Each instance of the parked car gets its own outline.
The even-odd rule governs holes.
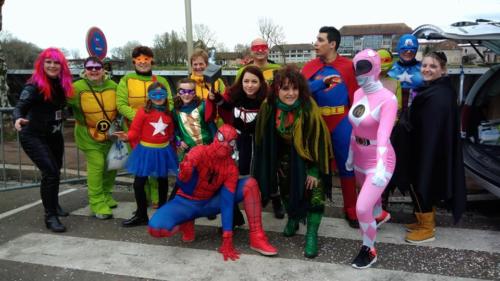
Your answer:
[[[480,184],[496,196],[500,197],[500,63],[488,64],[489,69],[474,83],[462,102],[461,123],[463,142],[464,165],[469,175]],[[482,45],[500,56],[500,23],[484,20],[479,20],[475,22],[460,22],[444,27],[440,27],[432,25],[422,25],[415,29],[413,34],[420,38],[431,40],[449,39],[461,43],[468,43],[474,47]],[[484,59],[483,55],[478,52],[479,56]]]

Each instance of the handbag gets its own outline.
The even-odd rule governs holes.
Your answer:
[[[124,168],[128,158],[129,153],[127,145],[122,141],[118,139],[116,139],[113,143],[107,155],[107,169],[108,171],[115,170],[119,170],[123,168]]]

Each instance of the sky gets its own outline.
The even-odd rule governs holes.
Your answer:
[[[414,1],[402,0],[398,1],[390,0],[372,1],[350,0],[346,1],[332,0],[311,0],[301,1],[279,0],[191,0],[192,24],[205,24],[215,35],[216,41],[232,51],[236,43],[249,44],[254,38],[259,37],[258,22],[260,18],[269,18],[276,24],[283,27],[286,43],[313,43],[320,27],[326,25],[340,28],[345,25],[392,23],[405,23],[413,29],[423,24],[447,25],[459,21],[473,21],[479,18],[500,21],[500,0],[424,0]],[[171,31],[184,32],[186,23],[184,0],[87,0],[83,1],[71,0],[6,0],[3,9],[3,29],[19,39],[33,43],[42,48],[53,46],[70,50],[80,49],[80,56],[86,57],[85,37],[89,27],[96,26],[103,31],[107,39],[109,56],[112,48],[124,46],[127,41],[138,41],[142,44],[152,46],[155,35]]]

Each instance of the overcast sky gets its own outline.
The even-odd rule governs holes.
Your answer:
[[[340,29],[344,25],[390,23],[404,22],[412,28],[425,24],[447,25],[454,22],[482,18],[500,21],[500,0],[422,0],[418,1],[400,0],[363,1],[359,0],[307,0],[303,1],[277,0],[191,0],[193,24],[205,24],[215,33],[217,42],[221,42],[231,51],[236,43],[246,44],[259,35],[258,22],[259,18],[269,18],[283,27],[286,43],[307,43],[315,40],[319,27],[326,25],[332,25]],[[71,0],[6,0],[3,9],[3,29],[21,40],[32,42],[42,48],[54,46],[70,50],[79,48],[81,56],[86,56],[85,45],[85,36],[89,27],[96,26],[102,29],[107,38],[109,52],[112,48],[122,46],[129,41],[136,40],[146,45],[152,45],[154,35],[172,31],[183,32],[185,25],[184,0],[87,0],[83,1]]]

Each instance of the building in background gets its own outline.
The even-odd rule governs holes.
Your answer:
[[[445,53],[447,57],[447,64],[450,66],[457,66],[462,64],[462,62],[465,64],[471,64],[474,62],[471,60],[476,58],[475,52],[472,49],[468,52],[471,53],[470,57],[466,55],[467,51],[464,51],[455,41],[449,40],[434,40],[425,42],[419,41],[420,45],[416,57],[417,60],[422,60],[424,54],[429,52],[436,51],[441,51]]]
[[[312,43],[307,43],[303,44],[292,44],[276,45],[271,48],[269,54],[269,59],[275,62],[280,64],[289,63],[303,63],[315,58],[315,54],[314,47]]]
[[[404,23],[390,23],[388,24],[378,24],[356,25],[347,25],[340,28],[341,38],[341,42],[338,51],[341,54],[352,57],[358,52],[366,48],[376,49],[385,48],[393,52],[394,52],[400,36],[404,34],[412,33],[412,29]]]

